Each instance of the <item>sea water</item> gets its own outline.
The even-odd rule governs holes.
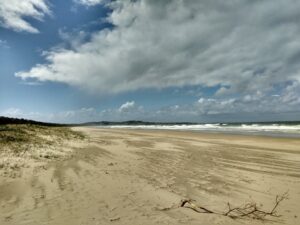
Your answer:
[[[300,122],[274,122],[270,123],[263,122],[261,123],[218,123],[196,124],[171,124],[135,125],[118,125],[104,126],[107,127],[112,128],[143,129],[166,130],[196,131],[203,132],[212,132],[238,134],[266,135],[269,136],[279,136],[300,138]]]

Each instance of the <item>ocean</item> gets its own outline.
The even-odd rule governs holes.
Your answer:
[[[191,131],[200,132],[223,133],[235,134],[256,135],[272,136],[285,137],[289,137],[300,138],[300,122],[276,122],[268,123],[265,122],[261,123],[218,123],[196,124],[159,124],[135,125],[115,125],[103,126],[106,127],[123,129],[121,128],[132,129],[141,129],[164,130],[170,130]]]

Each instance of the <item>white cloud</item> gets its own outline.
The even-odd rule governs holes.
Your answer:
[[[79,123],[99,121],[109,120],[112,121],[119,121],[139,119],[146,118],[145,113],[143,107],[137,104],[133,101],[127,101],[119,107],[110,109],[110,108],[103,110],[99,111],[92,107],[86,108],[85,107],[78,109],[56,112],[51,113],[29,112],[24,111],[18,108],[11,108],[1,111],[0,112],[0,116],[3,116],[17,118],[23,118],[40,121],[46,122],[63,123]]]
[[[80,123],[89,121],[96,121],[100,118],[101,114],[98,111],[91,107],[92,108],[80,108],[80,109],[64,111],[52,113],[42,113],[34,111],[32,112],[26,112],[18,108],[10,108],[0,112],[0,116],[3,116],[17,118],[22,118],[46,122],[67,123]]]
[[[51,81],[60,82],[79,87],[94,93],[117,93],[146,88],[161,88],[173,86],[194,85],[211,86],[220,85],[227,88],[220,89],[219,94],[223,92],[243,94],[247,94],[260,90],[264,92],[270,91],[275,85],[291,81],[300,81],[300,53],[300,43],[296,40],[300,35],[299,18],[300,2],[292,0],[283,1],[279,0],[251,1],[246,0],[236,1],[230,1],[192,0],[188,1],[178,0],[161,1],[145,0],[132,1],[128,0],[117,0],[105,4],[113,10],[108,19],[115,27],[111,30],[107,29],[94,33],[90,41],[83,43],[79,43],[71,49],[60,48],[46,53],[47,64],[37,65],[29,71],[20,72],[15,75],[23,79],[32,78],[42,81]],[[81,1],[87,4],[93,4],[99,1]]]
[[[126,112],[130,111],[135,108],[136,108],[136,105],[134,101],[129,101],[121,105],[119,109],[118,108],[119,112]]]
[[[30,17],[38,20],[42,20],[44,16],[51,13],[48,5],[46,0],[0,0],[0,26],[17,31],[24,31],[34,33],[40,32],[28,22],[23,17]]]
[[[295,82],[288,85],[278,94],[265,94],[259,91],[237,97],[220,98],[202,97],[193,103],[189,104],[176,104],[167,106],[163,106],[157,109],[147,109],[133,101],[128,101],[122,104],[118,107],[99,110],[92,108],[82,108],[74,110],[45,114],[37,112],[25,112],[16,108],[11,108],[1,112],[0,115],[21,118],[25,118],[49,122],[72,123],[80,123],[94,121],[118,121],[135,120],[173,122],[180,121],[191,122],[215,122],[238,121],[247,121],[294,120],[299,119],[300,97],[300,82]]]
[[[73,33],[67,32],[63,29],[59,29],[58,32],[60,38],[67,44],[71,47],[74,48],[84,42],[84,40],[88,37],[88,33],[87,33],[83,31],[79,31],[75,37]]]
[[[267,115],[274,113],[283,114],[286,112],[299,112],[300,106],[300,82],[293,82],[292,84],[288,85],[282,90],[280,94],[263,93],[259,91],[249,94],[234,98],[219,98],[215,99],[207,98],[200,98],[192,110],[196,112],[200,115],[207,114],[226,114],[259,113],[264,113]]]
[[[48,118],[47,120],[52,122],[69,123],[79,123],[97,121],[99,118],[99,112],[95,109],[92,107],[88,108],[83,108],[75,110],[71,110],[55,113],[50,114],[47,116]]]
[[[220,90],[219,88],[215,94],[217,96],[221,96],[228,95],[232,93],[232,90],[228,89],[230,88],[225,87],[221,87]]]
[[[104,0],[74,0],[76,3],[88,6],[94,6],[100,4],[104,2]]]
[[[20,109],[16,108],[9,108],[5,110],[1,113],[3,116],[11,117],[15,117],[17,118],[22,117],[23,113]]]

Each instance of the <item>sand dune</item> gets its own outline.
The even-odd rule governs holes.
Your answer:
[[[63,160],[58,160],[46,163],[36,168],[23,168],[23,176],[15,178],[0,177],[0,225],[32,225],[30,224],[73,225],[122,224],[126,225],[169,224],[220,224],[224,225],[247,224],[272,224],[272,220],[264,222],[245,218],[236,220],[220,215],[199,213],[187,208],[176,208],[169,210],[161,210],[178,204],[182,198],[196,199],[196,203],[219,212],[226,210],[227,202],[237,206],[252,201],[263,204],[262,208],[269,209],[274,205],[274,197],[279,194],[289,191],[289,199],[282,202],[278,209],[279,218],[268,218],[281,224],[292,225],[300,224],[300,140],[295,139],[198,133],[174,131],[152,131],[85,128],[73,128],[83,132],[88,136],[85,144],[73,148],[72,156]]]

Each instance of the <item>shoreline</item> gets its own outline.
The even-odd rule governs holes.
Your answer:
[[[207,130],[202,130],[182,129],[174,129],[146,128],[139,128],[129,127],[131,128],[125,127],[124,128],[117,126],[119,127],[115,127],[95,126],[80,126],[83,127],[91,128],[104,129],[127,130],[144,131],[148,130],[153,132],[158,131],[165,131],[167,132],[172,131],[197,133],[201,134],[228,135],[247,136],[262,137],[281,138],[292,139],[296,139],[300,138],[300,133],[295,133],[279,132],[259,131],[261,132],[253,131],[254,132],[246,131],[227,131]]]

